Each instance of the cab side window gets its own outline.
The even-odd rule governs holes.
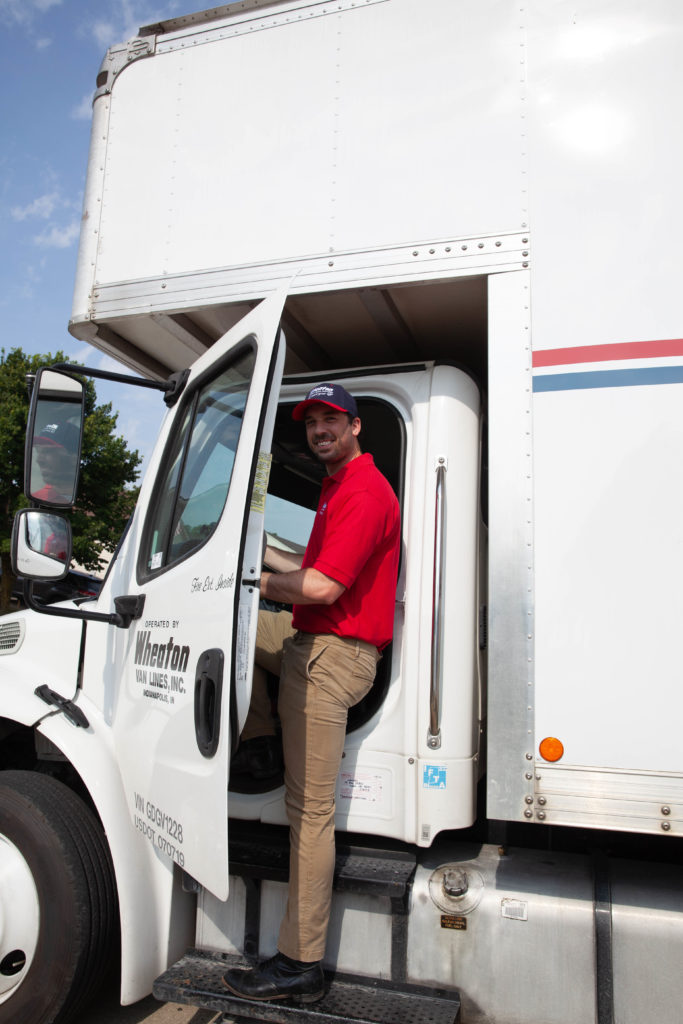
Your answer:
[[[186,409],[179,429],[172,441],[151,507],[151,518],[146,527],[142,570],[144,575],[154,573],[185,558],[208,540],[220,519],[228,492],[255,359],[255,349],[244,350],[214,379],[197,390]]]

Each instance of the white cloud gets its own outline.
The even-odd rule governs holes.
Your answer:
[[[17,303],[24,303],[32,300],[40,291],[40,285],[43,280],[46,261],[45,256],[40,256],[36,264],[25,265],[19,268],[20,273],[11,279],[5,278],[2,284],[2,291],[0,295],[0,307],[16,307]]]
[[[92,365],[96,350],[88,343],[84,343],[74,350],[71,357],[72,361],[80,363],[84,365]]]
[[[23,26],[31,26],[37,14],[43,14],[52,7],[60,5],[63,0],[0,0],[0,16],[7,19],[12,23]]]
[[[52,39],[47,37],[42,37],[44,38],[36,39],[35,46],[37,50],[43,50],[47,48],[52,45]]]
[[[3,18],[7,18],[11,22],[20,24],[24,23],[28,20],[30,15],[28,10],[21,0],[0,0],[0,14]]]
[[[16,205],[10,209],[10,215],[15,222],[44,221],[45,225],[39,232],[31,237],[32,244],[42,249],[65,249],[78,239],[80,228],[80,211],[83,197],[79,195],[72,199],[65,197],[59,186],[55,185],[51,191],[44,193],[22,206]]]
[[[167,2],[150,2],[150,0],[114,0],[105,16],[91,24],[91,33],[98,46],[105,49],[116,43],[120,43],[137,36],[139,27],[169,18],[186,10],[188,6],[186,0],[167,0]]]
[[[90,120],[92,113],[92,92],[88,92],[81,100],[77,106],[73,107],[70,113],[70,118],[78,120]]]
[[[30,203],[23,207],[17,206],[13,207],[10,212],[15,221],[22,221],[30,218],[37,217],[43,219],[48,219],[57,207],[65,205],[58,192],[55,191],[38,197]]]
[[[33,240],[36,245],[42,248],[67,248],[75,242],[78,238],[80,230],[80,221],[75,219],[65,226],[61,226],[53,225],[40,235],[34,236]]]
[[[120,33],[115,24],[109,21],[97,21],[92,26],[92,35],[99,48],[106,49],[115,42],[121,42],[122,40]]]

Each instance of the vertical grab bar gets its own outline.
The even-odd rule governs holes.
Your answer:
[[[441,745],[440,722],[440,683],[442,675],[442,655],[444,628],[444,605],[443,596],[444,568],[445,476],[447,465],[445,457],[441,456],[437,459],[436,478],[433,593],[432,616],[430,699],[430,717],[427,744],[430,749],[438,749]]]

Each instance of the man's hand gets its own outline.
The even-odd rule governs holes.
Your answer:
[[[307,568],[288,572],[276,573],[263,572],[261,576],[260,597],[286,604],[309,604],[332,605],[346,589],[344,585],[313,568]]]

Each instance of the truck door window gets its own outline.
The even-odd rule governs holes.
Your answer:
[[[255,352],[251,349],[240,353],[220,375],[197,391],[186,410],[179,430],[173,439],[152,506],[152,520],[147,524],[144,563],[145,573],[158,571],[186,557],[204,543],[212,534],[222,513],[228,493],[255,357]]]
[[[315,516],[315,510],[302,505],[295,501],[290,501],[269,493],[266,506],[265,523],[269,543],[282,547],[286,550],[303,554],[309,538]]]

